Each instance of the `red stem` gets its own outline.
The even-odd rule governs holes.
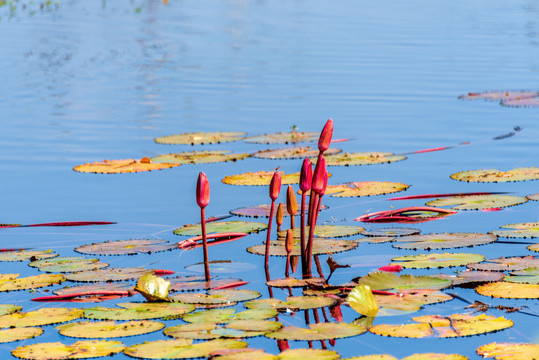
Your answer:
[[[306,192],[302,192],[301,207],[301,213],[300,236],[300,252],[302,268],[302,274],[306,274],[306,268],[305,245],[305,214],[306,196]]]
[[[270,247],[271,227],[273,219],[274,211],[275,200],[272,200],[271,204],[267,233],[266,245],[265,258],[265,264],[266,272],[269,278],[268,269],[269,271],[269,257]]]
[[[209,266],[208,251],[207,240],[206,231],[205,210],[202,206],[201,211],[201,225],[202,233],[203,245],[204,265],[205,277],[205,281],[208,282],[210,281],[210,275]]]
[[[311,217],[311,222],[309,232],[309,239],[307,245],[306,255],[307,261],[307,276],[312,278],[312,252],[314,240],[314,236],[315,228],[318,216],[318,212],[320,208],[322,197],[321,195],[316,194],[314,200],[313,213]],[[311,197],[312,199],[312,194]]]

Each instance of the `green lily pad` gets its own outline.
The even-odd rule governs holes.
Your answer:
[[[393,247],[401,249],[427,250],[469,247],[491,243],[497,240],[496,236],[491,234],[461,233],[438,233],[436,234],[428,234],[407,236],[396,238]]]
[[[220,150],[216,150],[214,151],[197,151],[165,154],[150,158],[153,163],[183,164],[190,164],[215,163],[241,160],[249,157],[252,155],[245,153],[230,153],[230,151]]]
[[[65,336],[81,338],[109,338],[133,336],[154,332],[164,328],[165,324],[159,322],[146,320],[142,321],[133,321],[118,323],[111,320],[107,321],[91,322],[87,321],[75,322],[57,326],[56,329],[58,329],[60,334]]]
[[[197,339],[202,340],[215,339],[221,337],[221,335],[217,334],[211,332],[218,328],[218,324],[211,322],[203,322],[199,323],[191,323],[178,325],[166,328],[163,333],[167,336],[175,338],[184,339]]]
[[[287,298],[287,300],[276,305],[276,309],[287,309],[300,310],[320,308],[335,305],[336,300],[328,297],[322,296],[292,296]]]
[[[302,142],[308,142],[317,141],[320,134],[317,132],[302,132],[293,131],[289,132],[285,132],[273,133],[255,136],[248,137],[244,138],[244,141],[250,143],[273,144],[281,143],[286,144],[294,144]]]
[[[535,284],[518,283],[506,282],[494,282],[478,286],[475,290],[481,295],[494,297],[499,298],[522,299],[539,299],[539,285]]]
[[[480,283],[492,282],[499,281],[504,277],[503,273],[490,271],[475,271],[467,270],[454,275],[442,274],[432,275],[435,277],[452,281],[452,286],[468,286],[472,285],[474,286]]]
[[[411,289],[409,290],[402,290],[394,295],[384,295],[374,294],[374,298],[379,306],[383,309],[388,309],[406,311],[406,312],[419,311],[423,305],[445,302],[453,299],[453,296],[449,295],[437,290],[429,289]]]
[[[165,318],[165,320],[182,317],[181,316],[194,310],[194,305],[190,304],[161,302],[145,303],[128,303],[130,302],[117,304],[120,308],[95,307],[84,309],[84,318],[103,320],[145,320],[150,319]]]
[[[539,284],[539,268],[537,267],[535,268],[529,268],[524,270],[512,272],[511,271],[511,275],[503,277],[503,280],[508,282],[521,283],[535,284]]]
[[[145,253],[151,253],[170,250],[177,249],[177,243],[171,244],[165,240],[159,239],[131,239],[129,240],[124,240],[110,241],[79,246],[74,250],[80,253],[94,255],[131,255]]]
[[[39,360],[81,359],[109,356],[120,352],[126,348],[122,343],[117,341],[97,340],[87,340],[83,341],[78,341],[70,345],[59,343],[61,342],[51,343],[41,343],[23,346],[17,348],[11,351],[13,356],[24,359]]]
[[[318,147],[304,146],[306,147],[294,147],[288,148],[274,149],[262,150],[255,153],[251,156],[258,158],[269,159],[293,159],[314,158],[318,156],[319,152]],[[334,148],[330,148],[324,152],[324,155],[331,155],[338,154],[342,152],[342,150]]]
[[[343,240],[331,239],[317,239],[313,244],[313,255],[330,254],[351,250],[358,246],[357,242]],[[287,256],[284,241],[270,241],[269,254],[271,256]],[[267,247],[263,244],[250,247],[246,250],[250,253],[260,255],[264,255]],[[294,244],[293,250],[291,254],[293,256],[300,256],[300,251],[299,244]]]
[[[282,328],[283,324],[279,322],[268,320],[234,320],[226,325],[226,328],[244,331],[261,332],[265,333],[272,332],[276,331]]]
[[[486,169],[465,171],[456,173],[449,176],[454,180],[470,182],[486,182],[490,183],[503,182],[511,182],[531,180],[535,180],[539,179],[539,168],[533,167],[527,167],[525,168],[516,168],[506,172],[495,169]]]
[[[261,309],[277,309],[278,305],[282,303],[282,301],[278,299],[272,298],[261,298],[263,299],[258,299],[254,300],[244,303],[244,307],[248,309],[254,309],[252,310]]]
[[[22,308],[21,306],[20,306],[9,304],[0,304],[0,316],[9,314],[17,312],[23,309]]]
[[[223,304],[251,300],[262,296],[259,292],[251,290],[241,289],[226,289],[224,290],[210,290],[207,294],[203,293],[184,293],[172,296],[171,299],[175,301],[180,301],[185,303],[202,304]]]
[[[212,323],[225,324],[235,320],[265,320],[274,317],[278,314],[278,310],[267,308],[251,309],[236,313],[235,308],[227,308],[225,309],[214,309],[195,312],[184,316],[183,320],[190,323]]]
[[[45,331],[41,328],[33,327],[26,327],[22,328],[12,328],[8,329],[0,330],[0,343],[14,342],[15,341],[30,339],[41,335]]]
[[[458,97],[458,99],[465,100],[475,100],[498,101],[502,101],[517,98],[527,98],[532,97],[539,96],[539,92],[522,90],[511,90],[507,91],[488,91],[476,93],[469,93],[466,95],[462,95]]]
[[[346,237],[355,235],[359,234],[365,230],[363,227],[351,225],[316,225],[314,233],[314,237],[321,238],[331,238]],[[301,235],[301,229],[296,227],[293,231],[293,235],[295,239],[299,239]],[[278,236],[281,238],[286,238],[287,230],[278,232]],[[305,230],[306,234],[309,234],[310,227],[305,225]]]
[[[232,232],[251,233],[255,232],[259,232],[267,228],[267,224],[258,222],[236,221],[217,221],[213,222],[208,222],[206,225],[206,233],[209,234],[213,233]],[[174,230],[174,234],[179,235],[189,235],[194,236],[201,235],[201,224],[188,224]]]
[[[57,257],[55,258],[43,259],[30,262],[28,266],[34,267],[38,267],[40,271],[49,272],[73,272],[89,270],[93,270],[103,268],[108,266],[109,264],[100,262],[97,258],[69,257]]]
[[[170,278],[166,279],[171,282],[170,289],[171,292],[176,291],[192,291],[209,289],[231,285],[242,282],[242,280],[238,278],[231,278],[217,279],[213,278],[208,282],[206,282],[204,276],[194,275],[196,276],[179,276],[174,278]]]
[[[409,185],[393,182],[365,181],[360,181],[356,182],[351,182],[339,185],[328,185],[325,194],[329,194],[335,197],[361,197],[379,195],[394,193],[407,190]]]
[[[165,144],[182,144],[186,145],[205,144],[221,143],[237,141],[243,139],[246,134],[243,132],[192,132],[188,133],[185,133],[160,137],[154,139],[156,143]]]
[[[396,257],[391,260],[396,261],[390,264],[392,265],[399,265],[405,268],[436,268],[460,266],[485,260],[484,255],[463,253],[431,253],[429,254],[410,255],[406,256]]]
[[[372,237],[362,238],[355,240],[359,243],[367,243],[374,244],[387,243],[395,241],[396,237],[386,236],[375,236],[377,237]]]
[[[368,285],[373,290],[383,290],[393,292],[401,290],[420,289],[435,289],[437,290],[446,288],[452,285],[452,281],[430,276],[416,276],[407,274],[403,275],[399,275],[389,272],[374,272],[353,280],[359,284]]]
[[[204,357],[208,357],[213,353],[220,350],[229,349],[246,348],[248,343],[229,339],[217,339],[200,343],[192,344],[192,340],[188,339],[175,339],[173,340],[161,340],[143,343],[130,346],[124,350],[124,353],[132,357],[147,359],[182,359]]]
[[[535,267],[539,267],[539,259],[532,256],[527,256],[523,257],[502,257],[494,259],[489,259],[481,263],[469,263],[467,267],[474,270],[487,271],[512,271],[523,270],[529,268]]]
[[[259,171],[257,172],[250,172],[234,175],[229,176],[225,176],[221,181],[226,184],[233,185],[246,185],[265,186],[269,186],[274,173],[274,171]],[[299,183],[300,175],[299,171],[296,173],[286,174],[283,172],[279,172],[281,176],[281,185],[295,184]]]
[[[36,259],[50,258],[58,256],[58,253],[54,253],[50,250],[21,250],[17,251],[8,251],[0,253],[0,261],[8,262],[17,261],[25,261],[29,260]]]
[[[130,159],[108,160],[101,162],[86,163],[81,165],[76,166],[72,169],[77,172],[90,173],[110,174],[129,173],[133,173],[149,171],[166,169],[179,166],[179,164],[152,163],[150,159],[146,157],[139,159]]]
[[[539,353],[539,344],[523,343],[495,343],[486,344],[481,346],[476,349],[477,354],[485,358],[490,357],[499,360],[536,360]]]
[[[517,238],[534,238],[539,237],[539,222],[530,222],[524,223],[508,224],[500,227],[502,228],[515,229],[513,230],[502,230],[492,231],[493,234],[500,237]]]
[[[19,274],[0,274],[0,292],[9,291],[15,291],[20,290],[33,289],[48,286],[55,284],[59,284],[65,280],[64,276],[60,274],[44,274],[20,278],[18,278]]]
[[[266,337],[279,340],[302,340],[306,341],[327,340],[356,336],[364,333],[367,331],[366,327],[345,323],[318,323],[309,325],[309,328],[302,328],[294,326],[286,326],[275,332],[266,334]]]
[[[326,157],[326,165],[331,166],[341,166],[364,165],[380,164],[384,163],[388,163],[405,160],[407,156],[400,155],[396,155],[392,153],[386,152],[358,152],[354,153],[343,153]]]
[[[389,228],[378,228],[371,230],[365,230],[361,232],[362,235],[370,237],[398,237],[402,236],[415,235],[420,233],[420,229],[395,227]],[[370,241],[375,240],[374,238]]]
[[[392,325],[386,324],[376,325],[368,329],[371,333],[384,336],[417,338],[432,337],[446,338],[468,336],[498,331],[513,326],[513,321],[501,317],[497,317],[481,314],[476,316],[468,314],[454,314],[449,316],[429,315],[411,318],[417,323],[413,324],[404,324]]]
[[[528,246],[527,249],[531,251],[539,252],[539,243],[537,244],[533,244]]]
[[[529,201],[524,197],[508,195],[473,195],[471,196],[456,196],[433,200],[426,203],[427,206],[451,206],[452,209],[463,210],[480,210],[515,206]]]
[[[144,275],[149,273],[153,273],[153,270],[149,269],[141,268],[107,268],[105,269],[91,270],[65,274],[66,279],[71,281],[84,282],[113,281],[120,281],[125,280],[136,279]]]
[[[17,312],[1,316],[0,317],[0,328],[25,327],[46,325],[70,321],[81,317],[84,312],[82,309],[54,308],[41,308],[37,310],[26,312]]]

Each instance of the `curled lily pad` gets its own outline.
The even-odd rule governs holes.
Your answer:
[[[335,197],[361,197],[379,195],[394,193],[407,190],[409,186],[405,184],[392,182],[366,181],[361,181],[357,182],[352,182],[339,185],[327,185],[326,194],[330,194]]]
[[[429,254],[410,255],[393,258],[394,263],[391,265],[399,265],[405,268],[436,268],[460,266],[485,260],[484,256],[479,254],[457,253],[431,253]]]
[[[301,310],[319,308],[334,305],[336,301],[332,298],[321,296],[294,296],[286,298],[287,300],[276,305],[276,308],[281,309],[287,309]]]
[[[476,271],[466,270],[455,275],[441,274],[433,275],[433,277],[449,280],[451,281],[453,286],[465,286],[476,285],[480,283],[499,281],[504,277],[503,273],[490,271]]]
[[[263,217],[269,217],[271,208],[271,205],[265,204],[261,204],[263,205],[258,205],[254,206],[238,208],[230,211],[231,214],[239,216],[254,217],[254,218]],[[284,212],[282,216],[289,216],[288,212]]]
[[[76,322],[60,325],[56,327],[61,335],[80,338],[111,338],[132,336],[154,332],[164,328],[165,324],[159,322],[146,320],[140,321],[133,321],[118,323],[112,321],[106,321],[92,322],[86,321]]]
[[[292,326],[283,327],[278,331],[272,333],[266,334],[266,337],[281,340],[302,340],[307,341],[322,340],[326,340],[349,337],[356,336],[366,332],[367,331],[366,327],[353,324],[343,323],[318,323],[309,325],[309,328],[303,328]]]
[[[532,360],[537,359],[537,354],[539,354],[539,344],[523,343],[495,343],[486,344],[481,346],[476,349],[477,354],[485,358],[490,357],[499,360]]]
[[[8,251],[0,253],[0,261],[10,262],[13,261],[24,261],[36,259],[50,258],[58,256],[58,254],[54,253],[50,250],[20,250],[18,251]]]
[[[539,267],[534,268],[529,268],[524,270],[511,272],[511,275],[503,277],[503,280],[508,282],[521,283],[535,284],[539,284]]]
[[[412,338],[435,337],[444,338],[468,336],[487,333],[501,330],[513,326],[513,321],[500,317],[489,316],[482,314],[476,316],[467,314],[454,314],[449,316],[431,315],[411,318],[417,323],[413,324],[404,324],[394,325],[382,324],[371,327],[369,331],[378,335],[394,337],[407,337]]]
[[[259,292],[251,290],[241,289],[231,289],[229,290],[210,290],[207,294],[203,293],[185,293],[172,296],[171,299],[175,301],[180,301],[185,303],[204,304],[219,304],[251,300],[262,296]]]
[[[26,327],[22,328],[12,328],[8,329],[0,330],[0,343],[14,342],[15,341],[30,339],[41,335],[45,331],[41,328],[33,327]]]
[[[250,172],[234,175],[229,176],[225,176],[221,181],[226,184],[233,185],[250,185],[265,186],[269,185],[273,176],[274,172],[272,171],[260,171],[256,172]],[[285,174],[284,172],[280,172],[281,178],[281,185],[296,184],[299,182],[300,173],[298,171],[297,173]]]
[[[357,242],[343,240],[331,239],[317,239],[313,244],[313,255],[330,254],[351,250],[358,246]],[[284,241],[270,241],[269,254],[271,256],[287,256]],[[247,251],[253,254],[261,255],[265,255],[265,244],[248,247]],[[293,250],[291,255],[295,256],[299,256],[300,254],[299,244],[294,244]]]
[[[473,170],[455,173],[450,176],[454,180],[470,182],[510,182],[531,180],[535,180],[539,179],[539,168],[533,167],[529,167],[525,168],[516,168],[506,172],[494,169],[489,169]]]
[[[501,226],[501,228],[513,229],[515,230],[502,230],[492,231],[492,233],[499,237],[518,238],[532,238],[539,237],[539,222],[530,222],[526,223],[518,223]]]
[[[152,303],[123,303],[117,304],[120,308],[97,307],[84,309],[84,318],[102,320],[142,320],[162,318],[170,319],[179,317],[195,309],[194,305],[180,303],[154,302]]]
[[[381,272],[370,273],[362,277],[354,280],[359,284],[367,285],[373,290],[384,290],[393,292],[401,290],[418,289],[442,289],[451,286],[451,281],[431,276],[416,276],[408,274],[403,275],[399,275],[389,272]]]
[[[389,228],[378,228],[370,230],[365,230],[361,232],[362,235],[372,237],[397,237],[402,236],[415,235],[420,233],[420,229],[395,227]]]
[[[351,225],[317,225],[314,232],[314,236],[320,238],[334,238],[351,236],[356,235],[361,233],[365,230],[363,227]],[[293,231],[294,238],[299,239],[301,235],[301,229],[296,227]],[[286,238],[287,231],[282,231],[277,233],[280,238]],[[306,226],[305,229],[306,234],[310,233],[309,232],[309,226]]]
[[[489,259],[481,263],[469,263],[467,267],[474,270],[487,271],[510,271],[523,270],[527,268],[539,267],[539,259],[532,256],[526,256],[524,257],[502,257],[494,259]]]
[[[135,287],[135,290],[141,293],[148,301],[153,302],[166,301],[170,301],[168,297],[169,290],[171,283],[161,277],[146,273],[139,278]]]
[[[22,327],[37,326],[59,323],[73,320],[81,317],[84,311],[82,309],[54,308],[41,308],[37,310],[28,312],[17,312],[1,316],[0,317],[0,328]]]
[[[169,243],[165,240],[157,239],[132,239],[128,240],[110,241],[79,246],[74,250],[80,253],[94,255],[131,255],[143,253],[151,253],[175,249],[177,248],[176,244]]]
[[[539,96],[539,92],[534,91],[522,90],[507,90],[505,91],[489,91],[474,93],[469,93],[465,95],[460,95],[457,99],[466,100],[475,100],[498,101],[504,101],[512,99],[521,98],[528,98],[532,97]]]
[[[208,357],[214,352],[225,349],[230,349],[245,348],[248,344],[245,342],[227,339],[217,339],[200,343],[192,344],[192,340],[186,339],[176,339],[172,340],[161,340],[132,345],[125,349],[124,353],[132,357],[147,359],[182,359],[204,357]]]
[[[103,356],[110,356],[120,352],[126,348],[122,343],[117,341],[97,340],[87,340],[83,341],[78,341],[70,345],[59,343],[61,342],[51,343],[41,343],[23,346],[17,348],[11,351],[13,356],[24,359],[41,360],[79,359],[100,357]]]
[[[456,196],[433,200],[426,203],[427,206],[452,206],[451,209],[464,210],[479,210],[500,208],[514,206],[524,203],[528,201],[525,197],[514,196],[510,195],[475,195],[471,196]]]
[[[456,354],[451,354],[431,353],[423,353],[419,354],[414,354],[404,358],[401,360],[468,360],[468,357],[462,355]]]
[[[480,285],[474,290],[481,295],[495,297],[500,298],[523,299],[539,299],[539,285],[535,284],[518,283],[504,282],[495,282],[481,285]]]
[[[97,258],[69,257],[57,257],[55,258],[51,258],[38,260],[30,262],[28,266],[38,267],[40,271],[49,272],[72,272],[88,270],[93,270],[103,268],[108,266],[109,264],[100,262]]]
[[[231,142],[241,140],[245,136],[245,132],[191,132],[189,133],[185,133],[160,137],[154,139],[156,143],[165,144],[182,144],[187,145],[220,143]]]
[[[247,284],[240,279],[236,278],[229,278],[219,279],[213,278],[208,282],[206,282],[204,276],[180,276],[173,278],[169,278],[166,280],[170,281],[171,285],[169,291],[189,291],[209,289],[217,288],[221,288],[229,286],[233,286],[239,284]]]
[[[156,170],[166,169],[179,166],[180,164],[152,163],[150,159],[146,157],[140,159],[105,160],[102,162],[88,163],[76,166],[72,169],[78,172],[89,173],[111,174],[126,173],[132,173]]]
[[[304,147],[296,147],[276,149],[262,150],[255,153],[251,156],[258,158],[269,159],[284,159],[313,158],[318,156],[319,152],[318,147],[313,147],[308,146]],[[339,149],[332,148],[325,150],[324,154],[331,155],[338,154],[343,151]]]
[[[360,284],[351,290],[346,299],[347,303],[356,311],[362,315],[373,317],[378,313],[379,307],[373,295],[369,286],[364,284]]]
[[[329,166],[343,166],[362,165],[366,165],[388,163],[405,160],[407,156],[400,155],[396,155],[392,153],[386,152],[357,152],[355,153],[343,153],[326,157],[326,164]]]
[[[403,249],[426,250],[441,249],[465,247],[469,247],[491,243],[497,240],[496,236],[491,234],[461,233],[439,233],[435,234],[429,234],[405,236],[397,238],[393,244],[393,247]]]
[[[38,288],[48,286],[55,284],[59,284],[65,280],[64,276],[60,274],[44,274],[20,278],[19,279],[19,274],[0,274],[0,292],[7,291],[12,291],[30,289]]]
[[[304,132],[293,131],[289,132],[285,132],[273,133],[255,136],[247,137],[244,140],[245,142],[252,143],[275,144],[278,143],[289,144],[293,144],[302,142],[306,142],[317,141],[320,134],[317,132]]]
[[[230,232],[235,232],[250,233],[257,232],[267,229],[267,224],[258,222],[236,221],[216,221],[214,222],[208,222],[206,225],[206,230],[207,234],[215,233]],[[200,224],[187,224],[178,229],[174,230],[174,234],[179,235],[201,235],[201,228]]]
[[[152,163],[183,164],[190,164],[213,163],[233,161],[241,160],[251,156],[250,154],[244,153],[230,153],[229,151],[221,150],[216,150],[214,151],[197,151],[165,154],[154,157],[151,158]]]

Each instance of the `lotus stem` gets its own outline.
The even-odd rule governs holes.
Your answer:
[[[268,271],[269,261],[270,243],[271,233],[271,229],[274,213],[275,200],[272,200],[270,210],[267,233],[266,241],[265,256],[265,265],[266,271]]]
[[[206,231],[205,208],[209,203],[210,199],[210,191],[208,179],[204,173],[200,172],[197,182],[196,193],[196,199],[197,203],[201,210],[201,225],[203,244],[204,268],[205,273],[205,277],[206,283],[210,281],[209,261],[208,256],[208,251]]]
[[[281,186],[281,177],[279,172],[275,171],[271,180],[269,188],[269,195],[271,199],[271,203],[270,214],[268,222],[267,236],[266,240],[265,263],[266,275],[269,279],[269,256],[270,248],[271,228],[273,217],[274,212],[275,202],[279,195]]]
[[[205,208],[201,208],[201,225],[203,244],[204,267],[205,279],[206,282],[209,282],[211,277],[210,276],[208,250],[206,231],[205,210]]]

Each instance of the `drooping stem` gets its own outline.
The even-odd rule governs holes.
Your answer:
[[[267,232],[265,258],[265,266],[267,274],[269,270],[269,258],[270,246],[271,228],[273,219],[274,211],[275,200],[272,200],[271,205]]]
[[[209,282],[210,280],[209,262],[208,255],[208,249],[207,242],[206,229],[205,212],[205,208],[201,208],[201,224],[203,243],[204,268],[206,282]]]

